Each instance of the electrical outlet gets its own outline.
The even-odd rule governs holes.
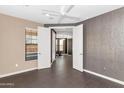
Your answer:
[[[18,64],[14,65],[17,67],[18,67]]]

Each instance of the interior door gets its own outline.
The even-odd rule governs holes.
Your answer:
[[[39,27],[38,28],[38,69],[49,68],[51,65],[51,42],[50,37],[51,39],[50,30],[49,28]]]
[[[73,30],[73,68],[79,71],[83,72],[83,24],[80,25],[76,26],[75,26]]]

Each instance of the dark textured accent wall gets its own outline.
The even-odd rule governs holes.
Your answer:
[[[84,26],[84,68],[91,71],[108,76],[114,78],[124,81],[124,8],[122,8],[117,10],[101,15],[96,17],[85,21],[83,22]]]

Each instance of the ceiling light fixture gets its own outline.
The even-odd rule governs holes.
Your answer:
[[[48,13],[44,15],[48,16],[46,17],[50,17],[50,15]]]

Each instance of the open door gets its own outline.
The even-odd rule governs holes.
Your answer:
[[[73,68],[79,71],[83,72],[83,24],[80,25],[76,26],[75,26],[73,30]]]
[[[38,27],[38,69],[49,68],[51,65],[51,42],[50,37],[51,39],[51,33],[50,35],[51,32],[49,28],[42,27]]]

